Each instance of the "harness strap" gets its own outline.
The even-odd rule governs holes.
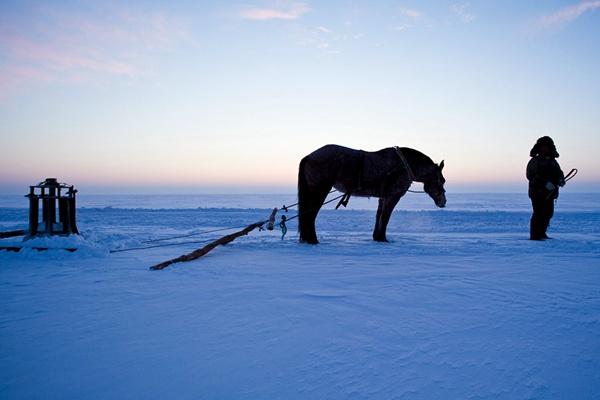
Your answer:
[[[337,210],[340,206],[347,207],[348,202],[351,196],[351,194],[352,193],[348,192],[344,194],[335,208]]]
[[[360,190],[363,186],[363,181],[365,157],[365,151],[363,150],[358,150],[358,169],[357,174],[358,178],[357,183],[355,190]]]
[[[415,181],[415,177],[412,170],[405,157],[401,150],[398,146],[393,147],[396,151],[396,152],[404,166],[409,176],[411,183]]]

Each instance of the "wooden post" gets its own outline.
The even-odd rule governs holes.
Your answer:
[[[29,236],[36,235],[38,231],[39,215],[39,201],[38,197],[35,193],[35,188],[32,186],[30,186],[30,192],[28,196],[30,201],[29,214]]]
[[[48,213],[48,220],[47,225],[51,229],[47,232],[51,234],[54,232],[54,225],[56,222],[56,193],[57,195],[56,189],[53,185],[49,188],[48,205],[49,206]],[[49,179],[45,180],[48,181]]]
[[[30,187],[30,191],[28,195],[30,204],[29,215],[29,237],[35,236],[39,234],[49,235],[58,234],[79,234],[76,224],[76,212],[75,195],[77,191],[73,187],[60,182],[55,178],[46,178],[45,181]],[[42,217],[40,222],[39,210],[42,206]],[[40,223],[44,224],[43,228],[40,228]],[[39,194],[35,192],[39,188]]]
[[[79,232],[76,223],[76,198],[75,196],[77,192],[72,185],[69,189],[68,207],[68,211],[70,228],[70,232],[75,234],[79,234]]]
[[[44,223],[44,227],[45,233],[49,233],[51,232],[49,226],[49,201],[46,195],[46,192],[44,187],[42,187],[40,196],[42,200],[42,222]]]
[[[71,233],[70,228],[68,208],[68,198],[62,197],[59,196],[58,200],[59,220],[62,227],[62,233],[67,234]]]

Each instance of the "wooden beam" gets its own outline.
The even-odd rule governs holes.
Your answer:
[[[272,211],[267,223],[267,229],[271,231],[274,229],[275,217],[278,210],[279,209],[275,207]]]
[[[27,233],[26,232],[25,230],[13,230],[15,231],[10,231],[0,232],[0,239],[13,237],[18,236],[23,236]]]
[[[253,230],[264,225],[266,221],[262,221],[255,223],[248,226],[242,230],[225,236],[212,242],[205,246],[192,252],[167,261],[155,265],[149,268],[151,270],[161,270],[175,263],[191,261],[201,257],[220,245],[224,245],[231,242],[237,238],[246,235]]]
[[[56,250],[64,250],[70,252],[74,252],[78,249],[76,248],[59,248],[39,247],[27,247],[29,248],[37,251]],[[24,248],[23,246],[0,246],[0,250],[10,251],[14,252],[18,252]]]

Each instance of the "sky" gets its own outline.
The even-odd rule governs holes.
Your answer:
[[[579,168],[579,176],[569,184],[569,191],[600,192],[600,1],[283,1],[65,1],[41,2],[3,0],[0,4],[0,193],[20,194],[46,177],[55,177],[89,193],[247,193],[294,192],[298,162],[305,155],[329,142],[371,151],[395,145],[416,148],[438,162],[444,159],[447,191],[497,192],[526,190],[524,171],[530,149],[537,138],[548,134],[556,140],[563,169]]]

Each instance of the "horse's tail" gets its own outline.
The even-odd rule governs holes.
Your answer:
[[[305,165],[309,157],[304,157],[300,162],[299,166],[298,177],[298,221],[299,219],[298,228],[300,236],[300,241],[305,241],[310,238],[310,217],[309,213],[311,206],[309,188],[308,182],[306,176]]]

